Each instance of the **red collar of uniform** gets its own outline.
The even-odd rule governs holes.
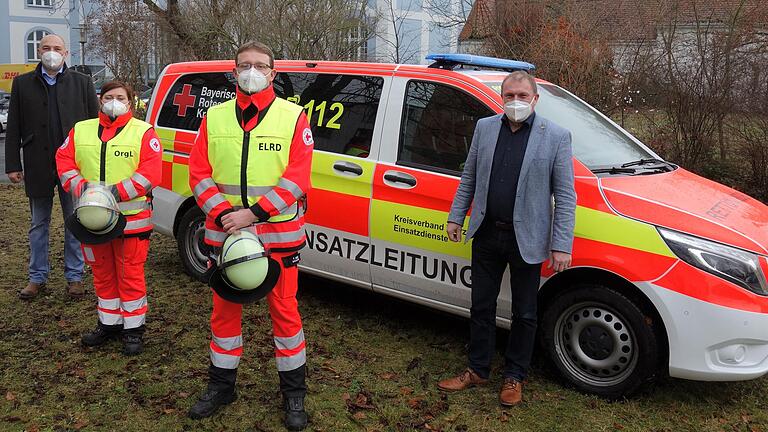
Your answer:
[[[132,117],[132,112],[129,110],[128,112],[122,115],[117,117],[113,120],[107,115],[100,111],[99,114],[99,124],[106,129],[114,128],[118,128],[126,125]]]
[[[259,112],[269,105],[276,97],[273,86],[270,84],[268,87],[261,91],[250,95],[245,93],[240,90],[239,85],[236,89],[236,98],[238,107],[242,110],[245,110],[250,104],[254,105]]]

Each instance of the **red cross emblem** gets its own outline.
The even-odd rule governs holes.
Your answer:
[[[187,108],[194,106],[196,100],[196,96],[191,94],[192,84],[183,84],[182,92],[174,95],[173,101],[173,105],[176,105],[178,108],[178,116],[182,117],[186,117]]]
[[[310,129],[309,128],[305,128],[302,134],[302,136],[304,143],[308,146],[313,144],[314,142],[312,134]]]

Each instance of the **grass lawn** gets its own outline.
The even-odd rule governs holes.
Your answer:
[[[96,325],[95,297],[91,291],[82,301],[72,301],[65,294],[62,264],[62,223],[58,207],[53,211],[51,259],[54,267],[46,291],[28,304],[17,299],[17,291],[26,283],[28,204],[21,188],[0,184],[0,358],[3,366],[0,381],[0,431],[153,431],[157,430],[264,431],[282,430],[277,379],[272,352],[270,319],[264,304],[247,307],[244,314],[244,352],[238,383],[240,398],[211,419],[192,421],[184,415],[206,383],[211,297],[208,288],[181,273],[174,240],[157,235],[153,236],[147,268],[149,307],[146,351],[138,357],[125,358],[117,342],[97,350],[80,346],[80,334]],[[565,388],[542,360],[536,360],[520,408],[503,409],[497,404],[498,372],[490,386],[447,396],[436,391],[435,381],[464,367],[468,321],[319,279],[302,277],[299,299],[308,343],[309,431],[394,431],[415,430],[474,431],[768,431],[768,379],[736,383],[701,383],[667,379],[629,401],[609,402]]]

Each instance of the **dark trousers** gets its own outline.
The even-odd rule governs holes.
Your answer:
[[[469,364],[470,368],[483,378],[489,378],[491,361],[495,350],[496,312],[497,299],[503,275],[508,265],[510,269],[512,314],[512,323],[505,355],[504,377],[522,381],[526,376],[534,347],[537,322],[537,295],[540,279],[541,263],[529,264],[522,259],[513,230],[502,230],[489,223],[482,226],[473,240],[471,263],[472,277]]]

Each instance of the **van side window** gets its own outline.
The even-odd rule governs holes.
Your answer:
[[[458,89],[439,84],[419,81],[410,81],[407,87],[401,127],[397,163],[403,165],[456,175],[462,171],[472,139],[477,120],[495,114],[492,110],[474,97]]]
[[[180,77],[169,90],[161,108],[157,121],[157,126],[196,132],[208,108],[235,98],[235,80],[233,74],[229,72],[188,74]]]
[[[299,105],[304,107],[313,133],[315,149],[365,158],[369,156],[374,127],[383,85],[383,78],[379,77],[330,74],[317,74],[293,72],[278,73],[273,83],[277,95]]]

